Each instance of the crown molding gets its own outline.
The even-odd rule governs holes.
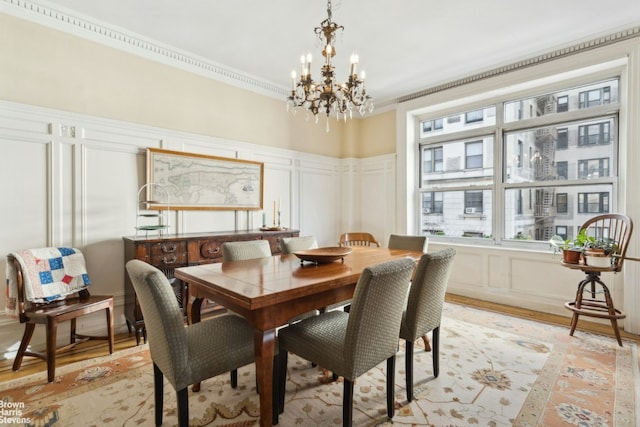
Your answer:
[[[262,94],[282,101],[288,94],[288,89],[223,65],[144,37],[130,31],[94,21],[89,18],[60,9],[44,1],[38,2],[23,0],[0,0],[0,12],[33,22],[139,56],[228,84]]]
[[[511,72],[535,66],[540,64],[567,57],[634,38],[640,37],[640,26],[635,27],[593,39],[574,45],[560,49],[555,50],[541,55],[517,62],[513,63],[470,76],[449,82],[396,98],[395,103],[401,103],[450,89]]]

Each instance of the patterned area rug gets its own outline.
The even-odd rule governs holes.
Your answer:
[[[440,374],[436,379],[432,375],[431,353],[425,352],[421,340],[417,341],[414,356],[415,400],[408,404],[404,385],[404,347],[402,342],[396,360],[396,414],[392,422],[386,419],[385,363],[359,378],[354,391],[354,425],[361,426],[616,426],[635,426],[638,418],[638,370],[636,344],[627,340],[621,349],[613,338],[576,331],[575,337],[569,337],[567,328],[543,324],[453,304],[446,304],[441,333]],[[2,423],[10,425],[67,426],[139,426],[154,425],[152,371],[147,345],[121,351],[116,354],[59,368],[55,382],[47,384],[45,372],[0,384]],[[280,426],[334,426],[342,424],[342,381],[331,382],[331,374],[293,355],[289,359],[285,411],[280,418]],[[239,370],[238,389],[230,388],[228,374],[205,381],[199,393],[189,393],[191,426],[258,426],[259,405],[253,365]],[[172,386],[165,385],[164,425],[176,425],[176,397]]]

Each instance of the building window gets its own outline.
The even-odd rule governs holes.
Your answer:
[[[568,147],[568,129],[566,128],[558,128],[557,130],[556,149],[567,149]]]
[[[464,213],[466,214],[483,213],[483,191],[464,191]]]
[[[560,214],[567,214],[568,212],[568,194],[566,193],[557,193],[556,196],[556,212]]]
[[[425,148],[423,151],[423,173],[442,172],[443,170],[443,147],[436,147],[434,148]]]
[[[422,194],[423,214],[443,214],[443,192],[426,192]]]
[[[560,179],[568,179],[568,161],[558,161],[556,164],[556,170],[557,178]]]
[[[609,176],[609,158],[599,158],[595,159],[578,160],[578,178],[583,179],[590,179]]]
[[[596,123],[580,126],[579,129],[578,145],[583,146],[601,144],[609,144],[610,140],[610,122],[603,122],[601,123]]]
[[[563,95],[565,96],[559,96],[557,99],[557,112],[564,112],[568,111],[568,106],[569,108],[568,101],[568,95]]]
[[[465,144],[465,169],[483,168],[483,141],[473,141]]]
[[[420,129],[416,129],[416,145],[420,148],[413,153],[419,156],[420,172],[417,189],[420,203],[418,219],[421,230],[439,230],[438,239],[454,240],[460,236],[492,236],[483,241],[487,244],[518,240],[517,245],[544,244],[557,232],[556,227],[566,227],[567,235],[584,222],[584,216],[571,214],[594,214],[613,211],[618,180],[615,169],[618,153],[617,139],[619,86],[618,78],[563,89],[523,98],[505,99],[503,94],[490,99],[481,110],[475,104],[452,113],[448,105],[443,105],[442,114],[435,113],[434,117],[418,117],[415,126],[443,117],[443,129],[437,134],[421,134]],[[594,102],[599,92],[602,101],[609,99],[609,109],[578,109],[580,95]],[[461,121],[450,123],[452,117],[460,117]],[[443,212],[435,216],[430,214],[436,210]],[[494,160],[500,160],[502,164],[494,165]],[[532,236],[529,240],[516,236]],[[436,194],[442,194],[442,199],[436,199]]]
[[[437,130],[441,130],[443,127],[443,118],[438,118],[440,119],[430,120],[422,122],[422,132],[425,133],[431,132]]]
[[[565,240],[569,239],[568,238],[568,228],[565,226],[556,226],[556,229],[555,234]]]
[[[472,111],[465,113],[465,123],[471,123],[478,122],[483,120],[483,110],[474,110],[476,111]]]
[[[609,213],[609,192],[594,192],[592,193],[578,193],[578,213],[588,213],[592,214]]]
[[[584,91],[579,93],[579,108],[587,108],[595,106],[598,106],[610,103],[611,97],[611,87],[605,87],[594,89],[588,91]]]

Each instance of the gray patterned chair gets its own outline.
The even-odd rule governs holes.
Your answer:
[[[405,363],[406,367],[406,388],[408,401],[413,401],[413,355],[414,341],[432,331],[432,356],[434,377],[439,376],[439,332],[446,290],[454,257],[456,253],[455,249],[449,248],[438,252],[423,255],[417,265],[409,292],[406,309],[403,313],[399,337],[406,341]]]
[[[302,236],[296,237],[282,238],[280,242],[280,246],[282,253],[286,254],[295,252],[301,250],[313,249],[318,248],[318,244],[316,238],[313,236]]]
[[[253,259],[273,256],[268,240],[252,240],[250,241],[228,242],[222,243],[222,255],[223,261],[231,261]]]
[[[158,427],[162,424],[163,408],[163,375],[177,392],[178,419],[180,427],[189,425],[188,386],[233,370],[254,362],[254,329],[241,317],[234,315],[223,315],[188,326],[184,325],[182,312],[167,277],[158,269],[140,260],[130,260],[126,266],[142,310],[148,335],[148,341],[154,369],[155,422]]]
[[[343,426],[352,426],[354,380],[384,361],[387,360],[387,414],[390,419],[394,414],[394,393],[395,359],[404,302],[415,261],[409,258],[404,258],[366,268],[357,283],[352,302],[350,313],[339,311],[329,311],[302,321],[280,330],[278,337],[280,349],[279,368],[281,374],[279,390],[284,390],[283,385],[286,379],[287,350],[292,352],[323,367],[344,378],[343,411]],[[279,395],[284,400],[284,392]]]
[[[420,251],[427,254],[428,245],[429,241],[427,236],[408,235],[390,234],[389,241],[387,247],[390,249],[400,249],[416,251]]]

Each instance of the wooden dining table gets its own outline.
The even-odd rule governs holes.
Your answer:
[[[256,372],[260,401],[260,426],[272,426],[273,372],[273,361],[277,328],[284,325],[295,316],[352,298],[357,281],[366,267],[409,256],[417,260],[421,256],[421,252],[373,247],[353,247],[351,253],[336,261],[318,264],[302,262],[293,253],[249,260],[176,268],[175,277],[187,283],[189,295],[187,309],[188,323],[195,323],[201,320],[200,308],[204,299],[209,299],[246,318],[255,328],[254,340]]]

